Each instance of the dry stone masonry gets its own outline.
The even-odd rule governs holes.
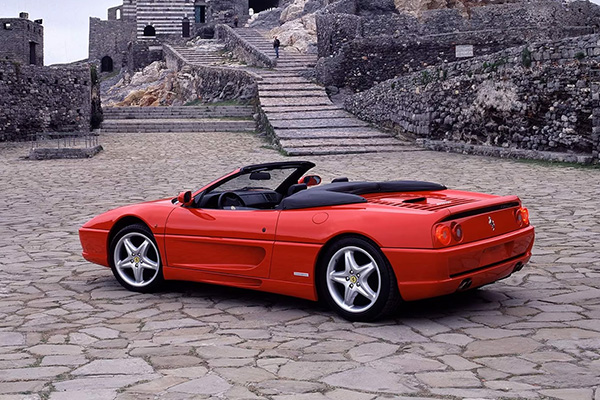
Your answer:
[[[497,52],[504,49],[537,41],[558,39],[594,33],[600,25],[600,7],[586,1],[578,1],[567,4],[550,0],[472,7],[467,17],[457,9],[449,9],[425,11],[418,17],[405,13],[398,13],[392,1],[384,2],[378,9],[366,6],[371,3],[351,0],[343,0],[326,8],[317,15],[319,62],[316,69],[317,77],[322,84],[348,87],[354,90],[365,90],[377,83],[433,65],[460,60],[466,54],[460,52],[460,47],[470,49],[466,56],[480,56]]]
[[[22,12],[19,18],[0,18],[0,59],[5,60],[13,60],[24,64],[43,65],[44,63],[43,51],[44,43],[44,29],[42,25],[42,20],[30,21],[28,13]]]
[[[89,67],[64,67],[58,68],[23,65],[16,61],[0,61],[0,141],[26,139],[29,135],[49,131],[89,131],[91,114],[91,91],[92,85]]]
[[[353,96],[346,101],[346,107],[361,118],[419,138],[463,143],[475,145],[485,144],[510,149],[568,152],[591,155],[597,154],[597,139],[593,134],[593,110],[599,106],[592,101],[594,73],[600,59],[600,35],[590,35],[582,37],[521,46],[487,56],[436,66],[376,85],[371,89]],[[436,143],[434,147],[440,149],[440,144]]]

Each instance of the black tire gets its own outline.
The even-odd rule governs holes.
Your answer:
[[[328,306],[344,318],[351,321],[371,321],[381,318],[397,308],[400,301],[400,297],[395,276],[387,260],[378,247],[366,239],[359,237],[346,237],[337,241],[327,248],[320,259],[317,277],[317,288],[321,299],[325,300]]]
[[[114,275],[117,280],[122,286],[131,291],[146,293],[157,291],[163,285],[164,281],[161,258],[155,239],[151,231],[145,225],[139,224],[135,224],[126,227],[120,230],[111,242],[109,254],[109,264]]]

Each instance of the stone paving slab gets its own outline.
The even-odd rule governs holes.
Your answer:
[[[158,294],[137,294],[121,289],[108,269],[83,261],[76,229],[89,218],[110,208],[139,201],[168,197],[186,189],[195,188],[241,165],[286,159],[254,135],[227,133],[202,134],[162,134],[139,134],[134,142],[128,134],[100,135],[105,151],[91,160],[22,161],[18,158],[29,151],[26,144],[0,144],[1,192],[0,231],[0,399],[185,399],[189,398],[266,399],[546,399],[599,399],[600,305],[594,294],[600,289],[600,222],[592,211],[600,209],[600,170],[422,151],[311,157],[325,183],[343,175],[353,180],[419,179],[440,182],[452,188],[521,196],[539,233],[531,263],[513,277],[470,293],[406,304],[387,320],[367,324],[346,322],[316,303],[281,296],[215,286],[176,282]],[[194,167],[182,167],[182,160],[193,160]],[[43,187],[43,199],[31,197]]]

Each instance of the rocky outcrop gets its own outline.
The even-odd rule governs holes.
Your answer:
[[[208,103],[220,101],[235,100],[243,102],[248,102],[257,97],[257,87],[253,79],[246,72],[233,69],[185,66],[178,72],[167,69],[165,62],[156,62],[130,77],[126,76],[116,85],[109,90],[102,101],[104,106],[177,106],[192,103]]]

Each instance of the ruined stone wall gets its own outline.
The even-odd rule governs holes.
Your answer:
[[[353,7],[348,6],[337,8],[331,6],[317,16],[319,62],[316,68],[317,80],[326,85],[345,86],[355,90],[364,90],[379,82],[420,69],[432,64],[456,61],[456,45],[471,45],[475,56],[495,53],[500,50],[535,41],[552,40],[594,33],[600,23],[600,7],[592,3],[579,1],[567,5],[554,1],[508,4],[472,8],[468,16],[463,15],[459,9],[436,10],[424,12],[419,18],[405,13],[393,14],[356,15],[339,11]]]
[[[0,61],[0,141],[15,140],[22,140],[35,133],[46,132],[88,131],[90,126],[91,108],[91,77],[89,67],[46,67],[27,65],[23,65],[17,62]]]
[[[44,65],[44,59],[43,53],[44,47],[44,30],[43,26],[24,18],[0,18],[0,60],[13,60],[18,61],[24,64],[30,64],[30,43],[35,43],[35,65]]]
[[[120,20],[109,20],[105,21],[91,17],[90,21],[89,46],[89,61],[97,65],[98,71],[102,71],[100,67],[102,58],[107,56],[111,58],[113,62],[113,67],[115,71],[119,71],[127,63],[127,52],[129,43],[135,39],[135,31],[136,27],[135,22]]]
[[[598,104],[592,102],[593,70],[600,61],[600,34],[583,37],[521,46],[490,55],[434,67],[382,83],[365,92],[354,95],[346,103],[346,108],[364,120],[420,138],[536,150],[586,153],[591,154],[598,148],[597,137],[593,136],[593,113]]]

